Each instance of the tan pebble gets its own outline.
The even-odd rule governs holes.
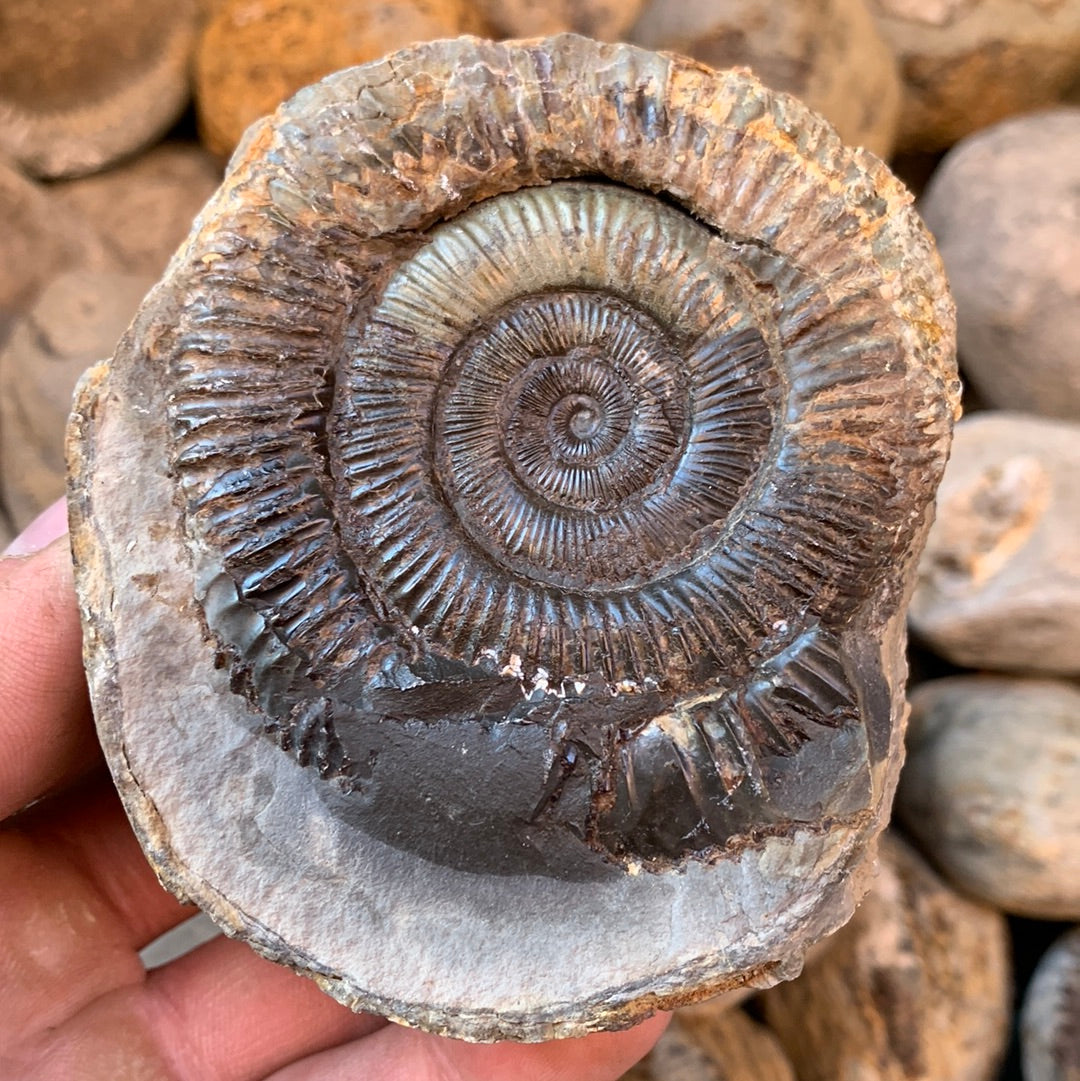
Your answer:
[[[741,1009],[719,1008],[710,1017],[705,1007],[710,1004],[705,1004],[677,1016],[675,1025],[684,1030],[705,1053],[719,1081],[795,1081],[795,1072],[777,1037],[768,1027],[755,1021]]]
[[[724,1081],[709,1058],[684,1029],[674,1019],[651,1052],[642,1061],[621,1077],[619,1081]]]
[[[81,175],[98,169],[154,141],[175,121],[189,99],[189,70],[200,16],[193,0],[49,0],[4,0],[2,33],[0,37],[0,151],[20,161],[29,172],[48,177]]]
[[[649,1056],[621,1081],[795,1081],[795,1072],[777,1038],[766,1026],[755,1021],[741,1009],[729,1007],[721,1000],[678,1011],[667,1031]]]
[[[646,0],[477,0],[477,5],[495,35],[502,37],[530,37],[569,31],[580,33],[604,41],[616,41],[624,37],[645,5]]]
[[[77,259],[88,238],[80,223],[68,213],[60,213],[50,197],[48,189],[24,176],[12,163],[0,159],[0,234],[3,246],[3,258],[0,262],[0,343],[16,316],[31,302],[39,287],[66,262]]]
[[[913,692],[907,761],[901,775],[896,807],[898,817],[948,878],[967,892],[1011,913],[1045,919],[1080,919],[1080,689],[1067,682],[984,676],[960,676],[923,684]]]
[[[197,49],[195,72],[196,101],[203,140],[212,153],[228,155],[251,122],[269,113],[299,89],[336,70],[369,61],[415,42],[444,38],[484,29],[469,0],[226,0],[220,0],[204,30]]]
[[[759,1000],[765,1020],[778,1035],[801,1081],[835,1081],[839,1078],[882,1081],[989,1081],[1004,1050],[1009,1028],[1010,986],[1007,921],[997,912],[962,897],[943,883],[911,848],[894,835],[884,838],[878,879],[851,922],[834,936],[834,946],[795,980],[763,992]]]
[[[133,161],[100,174],[55,185],[52,189],[54,206],[59,204],[96,231],[101,238],[109,268],[128,273],[160,275],[173,253],[187,235],[196,214],[220,183],[221,173],[217,161],[196,143],[163,143]]]
[[[951,458],[938,494],[937,514],[920,565],[909,613],[909,625],[934,651],[961,666],[1067,675],[1080,673],[1080,450],[1080,425],[1015,413],[987,412],[967,417],[957,425]]]
[[[900,76],[895,62],[863,0],[796,0],[784,4],[768,0],[682,0],[678,3],[653,0],[629,35],[631,40],[648,47],[682,52],[716,68],[747,66],[768,86],[794,94],[825,116],[837,129],[846,143],[865,146],[880,156],[889,157],[894,146],[900,107]]]
[[[1041,959],[1027,991],[1021,1017],[1020,1037],[1022,1060],[1025,1081],[1080,1081],[1080,926],[1063,935]]]
[[[43,290],[34,306],[16,323],[0,356],[0,474],[4,504],[17,530],[28,524],[38,513],[65,493],[64,433],[74,387],[84,369],[112,350],[155,278],[151,275],[131,276],[85,269],[66,273],[52,280]]]
[[[970,137],[951,151],[933,177],[919,208],[937,240],[958,307],[958,339],[961,367],[987,405],[1080,421],[1080,164],[1080,107],[1070,107],[1014,118]]]
[[[899,141],[902,150],[943,150],[967,135],[1004,118],[1055,102],[1077,76],[1080,53],[1080,0],[870,0],[880,29],[899,58],[906,88]]]

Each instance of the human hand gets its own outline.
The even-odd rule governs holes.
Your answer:
[[[162,889],[142,855],[104,767],[94,735],[80,659],[81,635],[67,547],[63,506],[58,504],[45,513],[13,546],[17,555],[0,560],[0,897],[0,1076],[7,1081],[351,1081],[605,1081],[616,1078],[650,1048],[666,1020],[656,1016],[633,1030],[543,1044],[471,1045],[412,1030],[340,1007],[309,981],[259,957],[242,943],[219,938],[152,972],[145,971],[137,951],[194,913]]]

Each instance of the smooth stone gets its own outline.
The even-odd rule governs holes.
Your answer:
[[[870,0],[879,28],[899,60],[904,82],[904,98],[899,148],[906,151],[941,151],[962,138],[1007,117],[1055,103],[1076,77],[1080,42],[1080,0]]]
[[[85,367],[111,352],[138,305],[190,229],[193,218],[221,180],[215,159],[195,143],[167,143],[109,171],[45,186],[0,167],[0,224],[5,224],[9,258],[0,270],[0,348],[0,388],[0,487],[14,523],[20,527],[64,492],[64,434],[75,384]]]
[[[162,135],[181,113],[189,98],[189,71],[200,14],[194,0],[98,0],[90,5],[80,0],[4,0],[4,33],[0,43],[0,151],[20,161],[29,172],[46,177],[75,176],[93,172],[144,147]]]
[[[89,241],[88,231],[78,218],[59,209],[48,188],[24,175],[14,162],[0,158],[0,234],[3,238],[4,259],[0,264],[0,343],[2,343],[14,320],[22,313],[44,283],[65,264],[80,259]]]
[[[1011,913],[1041,919],[1080,919],[1080,688],[1069,682],[988,676],[957,676],[920,685],[913,693],[907,760],[902,771],[895,812],[948,880],[971,895]]]
[[[776,1036],[764,1025],[754,1020],[742,1009],[725,1008],[708,1013],[701,1010],[711,1002],[677,1012],[666,1032],[649,1055],[620,1081],[796,1081],[795,1072]]]
[[[769,0],[678,0],[652,0],[629,34],[629,40],[647,47],[681,52],[716,68],[747,66],[769,87],[796,95],[833,123],[846,143],[865,147],[885,159],[894,149],[900,113],[901,85],[897,64],[863,0],[801,0],[780,5]]]
[[[602,41],[617,41],[625,35],[644,6],[647,0],[476,0],[476,5],[496,36],[510,38],[523,38],[565,32],[576,32]]]
[[[993,670],[1068,675],[1080,674],[1080,452],[1080,425],[1015,413],[989,412],[966,417],[957,425],[951,456],[938,494],[936,518],[923,554],[908,616],[911,630],[933,650],[956,665]]]
[[[195,142],[166,142],[127,162],[101,173],[51,185],[52,208],[61,207],[96,232],[104,252],[101,260],[109,270],[129,274],[159,276],[191,228],[193,220],[221,181],[221,165],[205,150]]]
[[[971,136],[953,149],[935,172],[919,208],[936,237],[957,305],[960,366],[987,405],[1080,422],[1080,197],[1080,106],[1018,117]]]
[[[465,32],[483,33],[484,28],[473,11],[470,0],[218,0],[200,36],[195,59],[195,93],[201,137],[213,154],[229,156],[250,124],[273,111],[298,90],[339,69],[374,60],[414,42],[454,37]]]
[[[7,511],[16,529],[21,529],[65,492],[64,435],[75,385],[85,369],[112,350],[155,279],[156,274],[126,275],[94,269],[82,269],[61,274],[45,287],[35,303],[15,325],[0,354],[0,491]]]
[[[1040,960],[1026,993],[1020,1020],[1021,1057],[1025,1081],[1080,1081],[1080,927],[1076,927],[1057,940]]]

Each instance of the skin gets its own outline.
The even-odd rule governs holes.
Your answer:
[[[303,978],[261,959],[241,943],[219,938],[160,968],[146,972],[137,953],[143,946],[195,913],[161,888],[139,850],[111,783],[96,743],[80,658],[81,636],[61,504],[45,512],[0,559],[0,850],[0,1077],[16,1081],[257,1081],[353,1081],[364,1076],[394,1081],[613,1081],[649,1050],[668,1020],[660,1015],[629,1031],[534,1045],[473,1045],[434,1036],[344,1009]]]

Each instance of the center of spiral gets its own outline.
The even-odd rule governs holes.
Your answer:
[[[569,183],[496,196],[437,228],[431,241],[398,269],[368,320],[346,384],[350,416],[336,427],[359,557],[406,621],[462,656],[475,656],[481,647],[527,654],[550,671],[591,671],[600,656],[612,672],[622,671],[650,619],[636,607],[642,590],[656,590],[657,649],[669,647],[668,629],[682,604],[667,597],[669,584],[705,559],[733,525],[732,511],[748,491],[769,450],[775,421],[774,366],[754,296],[717,254],[717,237],[687,215],[638,193],[609,186]],[[625,650],[604,628],[637,627]]]
[[[482,379],[488,370],[487,354],[512,334],[521,343],[535,342],[538,356],[521,355],[517,372],[506,380],[495,411],[507,419],[499,438],[503,458],[524,499],[572,511],[615,511],[627,502],[642,499],[677,467],[685,437],[686,399],[678,380],[679,362],[661,332],[647,317],[613,298],[582,292],[522,300],[505,314],[478,345],[467,369]],[[559,325],[564,348],[551,354],[543,348],[547,326]]]
[[[567,407],[571,412],[568,427],[570,435],[579,442],[586,443],[592,440],[602,429],[604,422],[604,416],[600,405],[588,395],[579,395],[570,396]]]

